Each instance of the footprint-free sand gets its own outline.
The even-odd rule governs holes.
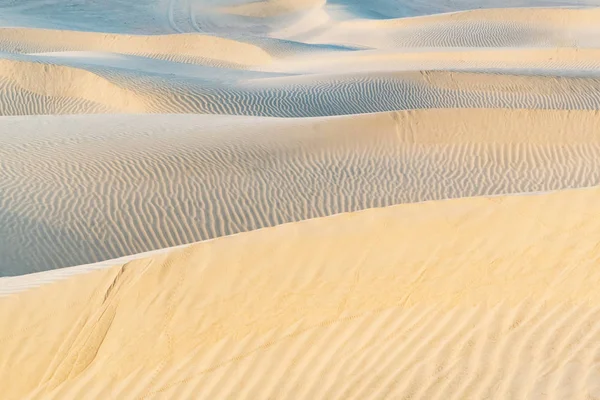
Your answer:
[[[5,399],[559,399],[600,399],[600,327],[598,323],[600,271],[600,0],[462,0],[449,2],[416,0],[158,0],[126,1],[0,0],[0,398]]]

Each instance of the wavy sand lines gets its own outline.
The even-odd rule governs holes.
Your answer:
[[[600,0],[134,0],[0,0],[0,386],[3,399],[268,399],[600,399],[599,343],[600,219]]]
[[[26,76],[33,81],[55,80],[80,88],[77,94],[56,96],[50,89],[35,93],[50,98],[35,100],[36,107],[10,106],[3,115],[116,112],[123,113],[189,113],[291,117],[314,117],[426,108],[476,108],[599,109],[597,81],[599,31],[595,23],[599,9],[589,8],[498,9],[476,10],[414,18],[384,19],[344,18],[326,18],[319,27],[299,31],[298,35],[276,35],[297,23],[272,13],[302,14],[305,7],[315,8],[328,15],[328,7],[321,4],[272,1],[230,4],[220,8],[213,3],[183,1],[173,5],[191,25],[199,25],[192,16],[203,15],[208,20],[222,21],[223,25],[197,27],[204,32],[163,35],[145,35],[24,27],[0,27],[0,49],[4,51],[1,62],[5,65],[20,62],[45,64],[44,68],[29,69]],[[77,78],[90,72],[125,90],[109,95],[112,105],[100,100],[101,107],[94,105],[98,84]],[[60,78],[48,77],[45,69],[79,71],[60,74]],[[13,67],[6,79],[23,80],[23,74]],[[9,89],[1,89],[0,94],[7,98],[16,97]],[[138,96],[135,107],[130,107],[132,90]],[[17,95],[17,103],[30,95],[25,92]],[[73,106],[77,96],[81,98],[81,106]],[[270,31],[271,21],[279,19]],[[181,28],[182,32],[196,29]]]
[[[252,72],[245,73],[249,80],[234,72],[224,73],[220,78],[210,79],[211,70],[189,71],[188,75],[179,77],[154,72],[144,76],[131,69],[140,59],[116,60],[111,67],[81,64],[81,60],[74,61],[72,66],[56,64],[56,56],[50,64],[40,56],[36,61],[4,60],[0,61],[0,75],[6,83],[0,89],[0,96],[7,99],[2,111],[4,115],[119,113],[183,113],[286,117],[312,117],[357,114],[397,110],[454,108],[560,109],[596,110],[600,108],[600,80],[594,76],[551,76],[479,71],[410,71],[367,73],[363,71],[350,74],[330,75],[261,77],[259,72],[252,78]],[[161,68],[159,63],[151,68]]]
[[[600,147],[597,136],[598,116],[592,111],[468,110],[429,110],[318,119],[266,119],[214,116],[110,116],[44,117],[36,121],[8,120],[0,137],[3,173],[0,177],[1,225],[7,245],[1,249],[7,275],[93,262],[309,218],[401,203],[463,196],[552,190],[600,184],[598,163]],[[93,129],[102,120],[104,130]],[[13,128],[28,125],[28,130]]]
[[[11,382],[6,398],[54,398],[79,397],[84,393],[131,398],[222,397],[383,398],[409,396],[420,398],[509,397],[589,398],[597,393],[595,361],[599,340],[597,296],[598,222],[594,215],[600,192],[595,188],[533,195],[462,199],[397,206],[294,223],[205,242],[135,260],[124,265],[72,277],[0,299],[0,318],[11,321],[0,340],[2,362],[22,364],[28,375],[9,370],[2,376]],[[46,299],[57,312],[53,317],[40,310],[39,304]],[[112,377],[97,385],[98,377]],[[44,336],[44,346],[35,345]],[[473,231],[483,239],[473,239]]]

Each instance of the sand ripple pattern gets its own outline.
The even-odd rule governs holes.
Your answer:
[[[267,77],[238,81],[232,76],[221,80],[198,77],[176,77],[158,74],[143,76],[125,69],[90,66],[83,68],[27,61],[3,60],[0,64],[0,99],[4,99],[0,111],[4,115],[124,113],[183,113],[282,117],[312,117],[369,113],[387,111],[436,108],[500,108],[523,109],[600,110],[600,77],[521,75],[494,72],[436,71],[365,73],[337,76],[317,76]]]
[[[0,0],[0,399],[15,399],[600,399],[600,0]]]
[[[5,399],[121,398],[134,399],[203,398],[277,398],[354,399],[413,398],[425,399],[510,398],[590,399],[599,396],[597,355],[600,348],[598,244],[600,191],[596,188],[535,195],[464,199],[389,207],[289,224],[198,244],[83,275],[0,299],[0,366],[19,365],[20,369],[4,367],[2,375]],[[39,304],[51,304],[52,314]]]
[[[466,196],[541,191],[600,184],[600,119],[596,112],[572,111],[461,110],[428,110],[320,119],[266,119],[214,116],[114,116],[107,120],[100,116],[47,117],[34,120],[7,119],[0,134],[0,222],[2,275],[12,275],[94,262],[275,225],[344,212],[410,202]],[[102,122],[103,131],[92,128]]]
[[[201,0],[169,0],[157,9],[165,8],[165,27],[176,34],[137,34],[63,29],[38,29],[25,23],[20,27],[0,27],[0,116],[114,113],[176,113],[290,117],[312,117],[429,108],[471,108],[600,109],[599,58],[597,51],[600,46],[600,8],[565,9],[561,8],[476,10],[411,18],[368,18],[336,14],[333,5],[322,1],[283,0],[232,4]],[[354,59],[359,63],[371,56],[377,58],[361,71],[354,70]],[[337,60],[332,67],[322,61],[324,56]],[[315,17],[317,22],[303,30],[302,25]],[[397,58],[403,55],[413,63],[399,62]],[[47,82],[60,83],[60,90]],[[515,50],[523,50],[525,59]],[[413,54],[422,54],[421,61]]]
[[[540,9],[526,8],[518,9],[475,10],[448,14],[427,16],[419,18],[386,19],[380,20],[369,19],[357,20],[353,19],[333,25],[319,33],[313,40],[328,41],[336,43],[343,41],[347,44],[377,48],[403,48],[438,47],[475,48],[528,47],[532,48],[547,47],[597,47],[600,39],[600,29],[596,22],[600,14],[599,9]]]

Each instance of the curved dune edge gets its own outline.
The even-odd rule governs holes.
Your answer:
[[[32,118],[4,118],[0,130],[1,189],[0,248],[4,274],[12,275],[94,262],[300,220],[375,207],[447,198],[556,190],[600,184],[600,111],[575,111],[479,109],[448,109],[408,111],[351,116],[301,119],[175,115],[48,116]]]
[[[569,9],[565,8],[509,8],[507,9],[483,9],[407,18],[383,19],[349,19],[333,23],[310,36],[308,40],[314,42],[393,49],[423,47],[428,48],[451,47],[475,47],[479,48],[500,47],[510,48],[519,47],[567,47],[576,48],[597,47],[599,31],[597,22],[600,17],[600,8]]]
[[[311,117],[359,114],[397,110],[411,110],[425,108],[575,109],[594,110],[600,108],[600,79],[596,76],[567,76],[520,75],[515,72],[497,73],[475,70],[446,70],[442,69],[416,70],[315,74],[251,79],[234,83],[213,83],[208,87],[204,81],[190,80],[184,83],[175,79],[137,76],[120,71],[97,70],[92,67],[77,67],[28,61],[0,60],[0,111],[0,115],[87,114],[98,113],[188,113],[240,115],[274,117]],[[362,92],[358,99],[354,92]]]
[[[467,68],[471,69],[480,68],[496,69],[525,68],[538,68],[555,72],[560,69],[591,70],[597,70],[600,66],[600,49],[588,48],[575,48],[563,47],[561,48],[502,48],[440,49],[413,49],[405,52],[385,51],[377,50],[356,52],[344,54],[334,54],[314,55],[310,57],[298,57],[280,61],[269,66],[269,70],[280,72],[292,72],[296,71],[330,73],[333,66],[346,73],[362,71],[400,70],[407,67],[425,70],[430,66],[438,69]]]
[[[183,58],[198,58],[243,65],[261,65],[271,63],[271,56],[263,49],[255,45],[217,36],[199,34],[145,35],[130,35],[28,28],[0,28],[0,50],[19,53],[27,53],[78,50],[110,52],[161,58],[176,61]]]
[[[142,96],[138,95],[134,91],[119,87],[108,80],[89,71],[82,69],[60,65],[0,59],[0,77],[5,79],[16,87],[26,92],[38,95],[51,101],[57,98],[71,98],[81,102],[82,106],[78,111],[82,113],[98,112],[85,107],[86,101],[106,106],[105,112],[116,111],[138,113],[146,111],[146,106]],[[35,110],[27,108],[36,106],[30,102],[22,101],[22,114],[35,114]],[[40,112],[49,111],[41,108]]]
[[[600,187],[535,195],[470,198],[396,206],[294,223],[202,243],[70,279],[0,299],[0,321],[4,329],[0,340],[3,398],[76,398],[81,396],[131,398],[223,398],[231,395],[258,398],[369,398],[411,396],[422,398],[462,398],[466,397],[527,398],[556,390],[572,399],[597,395],[599,373],[594,360],[600,341],[599,299],[600,219]]]

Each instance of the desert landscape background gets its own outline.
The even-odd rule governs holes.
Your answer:
[[[600,325],[598,321],[600,268],[600,1],[246,0],[0,0],[0,384],[3,399],[89,398],[142,399],[249,398],[600,399]]]

